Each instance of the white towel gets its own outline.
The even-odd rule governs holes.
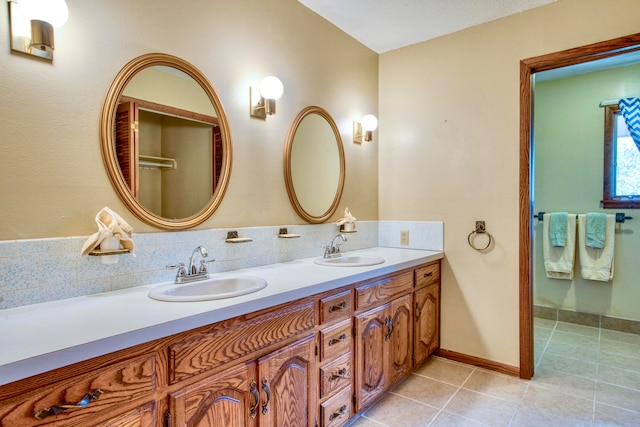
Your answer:
[[[606,282],[613,279],[614,269],[615,222],[615,215],[607,215],[604,247],[601,249],[592,248],[586,246],[586,215],[582,214],[578,216],[579,240],[579,252],[581,268],[581,275],[584,279],[591,280],[602,281]]]
[[[575,251],[576,235],[576,214],[567,214],[567,237],[565,247],[554,247],[551,243],[549,230],[550,214],[544,214],[543,219],[543,231],[542,235],[543,243],[543,258],[547,277],[557,279],[572,280],[574,276]]]
[[[133,229],[125,220],[116,213],[107,207],[99,211],[95,218],[98,227],[98,231],[87,239],[81,250],[81,256],[87,255],[92,250],[98,247],[105,238],[112,236],[118,237],[123,248],[128,249],[133,255],[135,245],[131,237]]]

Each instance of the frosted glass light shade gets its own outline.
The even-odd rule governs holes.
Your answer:
[[[277,100],[282,96],[283,92],[283,85],[281,81],[277,77],[273,76],[268,76],[263,79],[260,84],[260,92],[263,98]]]
[[[363,117],[361,121],[363,131],[372,131],[376,129],[378,125],[378,121],[376,117],[372,115],[368,114]]]

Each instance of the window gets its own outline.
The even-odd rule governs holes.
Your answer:
[[[640,151],[631,137],[618,105],[607,105],[605,109],[604,161],[604,183],[603,208],[640,208]]]

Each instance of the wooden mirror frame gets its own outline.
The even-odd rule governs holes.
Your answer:
[[[337,125],[329,113],[321,107],[315,106],[309,106],[300,111],[294,120],[289,130],[286,140],[284,151],[284,173],[287,192],[292,205],[297,214],[307,222],[316,224],[325,222],[334,214],[339,204],[344,187],[345,173],[346,169],[344,149],[342,141]],[[297,130],[303,119],[312,114],[317,114],[326,120],[332,129],[335,137],[338,150],[340,165],[340,174],[335,196],[327,211],[319,216],[314,216],[307,212],[301,204],[295,192],[291,168],[291,157],[294,139]]]
[[[125,65],[115,78],[110,87],[103,105],[100,124],[101,150],[104,164],[110,180],[119,197],[131,212],[137,217],[146,223],[167,230],[178,230],[191,228],[202,223],[210,217],[220,204],[227,188],[231,172],[232,154],[231,134],[226,114],[212,85],[204,75],[197,68],[180,58],[160,53],[150,53],[135,58]],[[116,154],[115,143],[115,116],[119,100],[126,86],[139,71],[152,66],[166,66],[175,68],[187,74],[197,82],[207,95],[215,110],[219,121],[223,147],[223,156],[220,180],[207,204],[198,212],[188,217],[179,219],[170,219],[159,216],[143,206],[133,195],[122,174]]]

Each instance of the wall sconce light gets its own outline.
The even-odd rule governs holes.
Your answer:
[[[361,144],[365,141],[371,141],[373,131],[378,127],[378,121],[376,117],[372,115],[368,114],[363,117],[360,122],[353,122],[353,142],[356,143]]]
[[[54,40],[54,28],[61,27],[68,19],[68,10],[65,0],[8,0],[10,26],[11,50],[34,56],[51,61],[53,60]]]
[[[283,84],[276,76],[268,76],[262,80],[259,87],[250,87],[250,116],[260,118],[264,120],[268,115],[272,115],[276,113],[276,101],[283,95]]]

